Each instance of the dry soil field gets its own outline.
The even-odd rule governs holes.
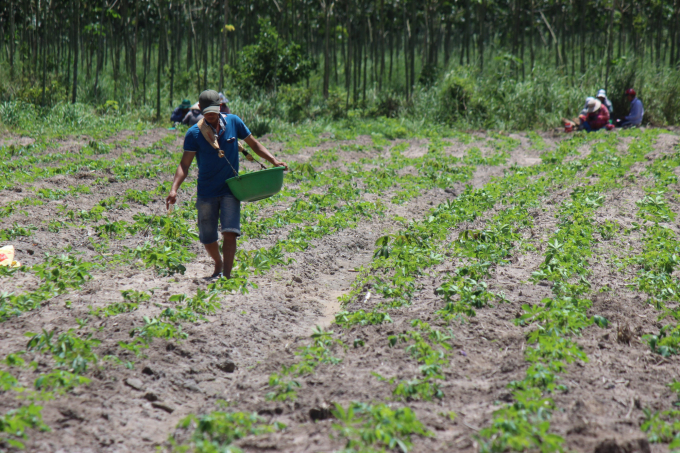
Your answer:
[[[235,279],[206,282],[212,268],[195,235],[195,168],[184,186],[175,212],[166,214],[164,200],[181,153],[183,134],[159,129],[117,135],[99,143],[82,136],[41,145],[10,135],[0,142],[5,178],[0,195],[0,246],[13,244],[22,267],[0,271],[0,449],[37,452],[270,451],[292,452],[371,451],[459,452],[502,451],[666,452],[680,429],[680,412],[674,411],[680,389],[678,306],[680,249],[678,230],[680,152],[678,135],[653,129],[561,137],[531,135],[457,134],[453,137],[387,140],[384,136],[263,138],[263,143],[291,165],[282,193],[275,197],[243,206]]]

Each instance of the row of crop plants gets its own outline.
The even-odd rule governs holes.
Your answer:
[[[219,295],[227,291],[247,291],[250,275],[268,270],[271,266],[285,262],[281,244],[277,243],[267,250],[241,252],[238,257],[239,263],[234,272],[236,278],[227,281],[221,280],[210,285],[207,291],[199,291],[195,296],[177,295],[170,298],[177,306],[165,310],[156,317],[145,317],[143,326],[131,331],[132,341],[120,343],[122,348],[141,354],[154,338],[174,339],[181,340],[187,336],[181,329],[181,322],[194,322],[219,310]],[[27,349],[32,352],[52,355],[57,367],[52,372],[40,375],[35,381],[32,390],[23,389],[9,371],[3,371],[4,389],[29,394],[36,401],[63,393],[88,380],[81,375],[94,366],[99,366],[106,360],[123,363],[117,356],[99,357],[94,351],[99,343],[90,333],[84,337],[77,332],[70,330],[59,335],[49,332],[33,335]],[[88,263],[69,256],[52,257],[31,269],[43,282],[37,290],[26,294],[2,294],[3,319],[39,307],[44,301],[72,290],[76,290],[91,277],[90,272],[93,267],[116,262],[134,252],[140,257],[139,249],[123,253],[128,255],[108,257],[105,261]],[[172,216],[162,217],[140,216],[135,231],[139,231],[143,225],[156,240],[156,245],[145,244],[141,249],[147,248],[147,265],[156,267],[157,271],[169,273],[181,271],[180,264],[186,257],[168,257],[167,244],[192,240],[193,211],[186,202]],[[374,214],[356,196],[356,189],[337,189],[336,198],[343,199],[341,190],[345,190],[345,204],[336,208],[333,216],[317,215],[314,229],[306,231],[306,235],[324,236],[342,228],[355,226],[360,217]],[[143,302],[151,298],[147,292],[127,291],[122,293],[124,301],[111,304],[106,307],[90,310],[93,316],[112,316],[133,311]],[[27,407],[31,409],[33,423],[27,423],[25,427],[41,427],[38,406],[30,405],[4,415],[6,419],[13,417],[19,420],[27,413],[23,408]],[[309,245],[305,235],[284,240],[287,249],[304,249]],[[19,353],[9,355],[4,364],[9,368],[27,366]],[[317,181],[309,186],[326,187],[331,183],[321,174],[313,173],[307,178],[303,174],[302,178]],[[98,213],[92,211],[80,219],[99,221]],[[9,430],[16,441],[24,436],[24,430]],[[104,227],[100,230],[107,235],[115,235],[115,231]],[[343,174],[346,181],[356,179],[352,173]],[[359,209],[347,209],[350,199]],[[306,193],[300,191],[294,194],[299,197]],[[87,323],[83,319],[80,327],[85,328]],[[299,239],[306,240],[301,246]],[[7,275],[17,271],[6,271]],[[307,216],[313,218],[308,210]],[[337,183],[337,177],[332,180]]]
[[[484,281],[495,266],[502,264],[512,251],[522,247],[520,228],[532,226],[532,219],[526,212],[557,187],[573,187],[571,195],[557,210],[558,231],[548,243],[545,260],[532,277],[535,283],[545,280],[552,282],[554,296],[538,305],[524,307],[525,313],[516,320],[521,325],[536,326],[527,337],[532,346],[525,356],[530,365],[525,380],[512,383],[514,402],[496,412],[492,424],[480,433],[481,449],[490,451],[521,450],[540,447],[546,451],[560,451],[564,440],[550,431],[550,413],[554,406],[550,393],[565,390],[559,383],[559,375],[569,361],[588,359],[571,337],[590,325],[606,326],[608,321],[600,316],[587,317],[589,284],[587,279],[594,235],[611,240],[611,224],[594,222],[593,214],[604,202],[606,192],[619,186],[634,163],[643,161],[656,137],[656,131],[630,132],[634,139],[627,153],[617,152],[618,139],[615,135],[593,145],[589,156],[566,163],[564,159],[575,154],[578,147],[599,136],[565,142],[553,153],[544,153],[542,165],[525,169],[515,168],[513,173],[478,190],[471,190],[433,210],[425,221],[410,223],[408,229],[378,241],[375,260],[356,282],[354,291],[346,299],[346,303],[361,296],[367,286],[382,294],[389,302],[380,304],[371,312],[341,312],[336,319],[338,325],[345,328],[357,325],[378,324],[392,321],[385,309],[393,309],[408,304],[418,289],[416,277],[445,259],[447,255],[468,259],[468,264],[458,269],[438,290],[446,304],[437,314],[446,322],[461,316],[473,316],[476,310],[504,297],[489,292]],[[398,399],[430,399],[443,396],[435,380],[442,378],[441,367],[446,365],[447,335],[420,320],[412,320],[414,330],[388,338],[389,345],[408,344],[406,349],[421,366],[422,378],[414,380],[395,382],[393,395]],[[300,361],[270,376],[270,399],[293,399],[300,385],[296,378],[310,373],[321,363],[337,363],[342,360],[331,353],[338,342],[330,332],[316,331],[312,344],[298,351]],[[494,206],[504,206],[484,230],[465,231],[448,247],[442,245],[448,236],[448,230],[465,221],[472,221]],[[355,435],[347,433],[348,448],[391,446],[383,439],[367,436],[361,444]],[[411,433],[420,432],[415,428],[411,432],[389,437],[408,445]],[[599,176],[596,184],[580,178],[578,174]],[[335,416],[343,421],[345,409],[337,406]],[[211,434],[199,429],[196,434],[203,440]],[[400,420],[393,419],[390,426],[400,426]],[[353,424],[338,425],[349,429]]]
[[[368,404],[356,402],[347,407],[335,406],[334,415],[339,422],[335,425],[336,433],[347,440],[347,451],[365,451],[372,448],[401,448],[404,452],[410,448],[412,434],[430,435],[409,407],[394,408],[387,404]],[[387,378],[395,386],[394,395],[398,399],[432,398],[441,396],[441,391],[434,380],[441,378],[441,369],[448,363],[447,354],[450,337],[444,332],[420,320],[412,320],[413,329],[401,334],[390,336],[387,342],[394,347],[405,343],[408,352],[420,365],[423,375],[422,379],[398,382]],[[299,378],[312,373],[321,364],[339,364],[342,360],[337,354],[349,347],[333,333],[317,328],[312,337],[312,343],[296,351],[298,361],[271,375],[269,379],[270,391],[266,394],[266,399],[283,401],[295,399],[300,385]],[[263,420],[252,415],[247,426],[242,421],[246,414],[216,411],[201,417],[190,417],[181,425],[185,428],[190,428],[192,420],[196,422],[194,431],[188,442],[199,451],[208,451],[208,446],[223,448],[236,439],[245,435],[267,432],[275,427],[265,424]],[[406,281],[410,278],[405,275],[434,262],[440,262],[444,257],[435,251],[440,244],[434,242],[418,250],[418,259],[413,254],[396,252],[387,239],[381,238],[375,259],[396,261]],[[336,323],[341,327],[347,329],[353,326],[391,322],[389,315],[383,311],[366,312],[362,311],[351,313],[344,311],[336,315]],[[442,206],[463,205],[472,217],[482,213],[474,208],[480,200],[468,194],[476,191],[468,189],[462,196]],[[414,241],[412,249],[423,243],[415,244],[416,238],[423,239],[422,229],[407,234]],[[241,436],[226,438],[219,434],[226,430],[241,431]],[[435,225],[434,215],[429,215],[424,225]],[[356,338],[352,347],[363,347],[362,339]],[[363,289],[366,278],[360,278],[360,283],[354,286]],[[219,426],[213,429],[211,422],[217,419],[221,420]],[[398,299],[391,307],[409,303]],[[404,239],[405,233],[399,233],[394,237]],[[436,143],[431,150],[433,155],[437,153]],[[436,212],[443,213],[445,208],[440,206]],[[495,164],[503,163],[504,159],[499,157]],[[442,226],[442,234],[446,236],[446,226]],[[257,431],[262,426],[265,431]]]
[[[638,207],[637,216],[639,221],[635,226],[641,233],[642,249],[641,253],[622,259],[622,264],[627,267],[636,270],[636,277],[630,286],[648,296],[647,303],[659,311],[658,322],[666,321],[657,334],[646,335],[641,338],[653,352],[665,357],[680,354],[680,308],[679,304],[680,280],[673,274],[680,263],[680,237],[670,226],[677,216],[667,198],[674,197],[677,203],[677,195],[671,186],[678,184],[678,178],[675,172],[680,166],[680,153],[677,149],[674,153],[661,156],[650,165],[643,174],[653,182],[645,188],[645,196],[636,202]],[[660,411],[644,410],[645,419],[641,427],[652,443],[669,443],[668,448],[672,451],[680,451],[680,410],[673,408]],[[677,400],[668,402],[674,407],[680,406],[680,382],[675,379],[667,385],[677,395]]]

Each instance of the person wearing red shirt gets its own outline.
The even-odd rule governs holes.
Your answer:
[[[591,99],[587,104],[587,114],[580,116],[582,128],[588,132],[596,131],[605,127],[609,122],[610,115],[606,106],[598,99]]]

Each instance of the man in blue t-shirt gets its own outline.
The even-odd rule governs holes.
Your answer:
[[[204,136],[197,123],[186,132],[182,159],[176,171],[171,189],[166,201],[167,208],[177,201],[177,192],[188,174],[189,169],[195,156],[198,164],[197,200],[199,239],[214,262],[215,268],[211,278],[223,276],[230,278],[236,249],[236,239],[240,234],[240,201],[233,196],[225,180],[237,175],[239,166],[238,140],[244,140],[256,154],[277,166],[288,167],[285,163],[278,160],[252,136],[250,131],[240,118],[233,114],[220,115],[220,98],[218,93],[212,90],[206,90],[199,96],[199,105],[205,121],[215,139],[219,149],[215,148]],[[218,219],[224,240],[221,257],[218,242]]]

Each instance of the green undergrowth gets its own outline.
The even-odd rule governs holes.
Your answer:
[[[9,189],[20,186],[24,187],[34,182],[59,175],[70,175],[82,172],[97,172],[109,175],[105,179],[94,181],[106,183],[110,179],[121,182],[137,179],[150,178],[173,172],[177,164],[176,159],[177,153],[168,147],[176,138],[174,134],[170,134],[144,149],[136,149],[124,153],[113,159],[102,158],[101,154],[86,151],[91,148],[86,145],[81,152],[59,153],[60,152],[46,153],[48,143],[38,143],[22,147],[22,152],[17,155],[12,147],[0,147],[0,157],[9,157],[14,153],[15,157],[5,162],[0,170],[0,174],[4,182],[0,184],[0,189]],[[75,188],[70,190],[68,194],[78,194]]]
[[[90,271],[97,266],[92,263],[84,261],[72,255],[51,255],[47,254],[44,262],[32,266],[30,270],[41,282],[36,289],[30,292],[20,294],[4,291],[0,292],[0,322],[4,321],[13,316],[17,316],[23,312],[33,310],[48,302],[58,296],[79,288],[92,278]]]
[[[407,401],[420,400],[430,401],[435,398],[441,399],[444,395],[437,381],[445,379],[443,369],[449,365],[450,361],[448,354],[452,348],[450,342],[453,338],[452,333],[445,333],[420,320],[416,319],[411,322],[413,329],[397,335],[388,336],[388,344],[392,347],[405,344],[405,350],[419,365],[420,376],[409,379],[400,380],[394,377],[388,380],[381,376],[374,374],[381,380],[386,380],[391,384],[396,384],[392,394],[394,398]]]
[[[191,432],[188,440],[179,440],[177,435],[171,436],[170,441],[173,452],[187,452],[204,453],[227,452],[237,453],[242,450],[230,444],[246,436],[266,434],[285,429],[285,425],[279,422],[272,424],[267,424],[264,419],[255,413],[214,411],[199,417],[192,414],[181,420],[178,426],[182,431]],[[221,406],[227,406],[222,401]]]
[[[21,449],[25,448],[24,442],[28,437],[27,431],[32,430],[49,431],[49,427],[43,422],[42,415],[42,407],[33,404],[29,404],[9,411],[3,415],[0,415],[0,445],[5,444],[12,448]]]
[[[153,127],[152,123],[144,121],[137,108],[118,112],[118,106],[109,109],[105,112],[99,112],[91,105],[79,103],[59,102],[48,107],[44,107],[23,101],[6,101],[0,103],[0,117],[3,126],[10,128],[11,132],[18,135],[40,138],[47,141],[75,135],[84,135],[97,139],[105,138],[124,130],[142,131]]]
[[[524,304],[523,313],[515,320],[519,326],[534,327],[527,335],[529,346],[524,354],[529,366],[524,379],[510,383],[514,402],[496,411],[491,425],[480,432],[481,451],[498,452],[509,450],[521,451],[538,447],[543,451],[563,451],[563,438],[550,432],[550,414],[556,408],[550,394],[568,391],[568,387],[560,382],[559,376],[570,362],[589,360],[573,338],[592,324],[607,328],[608,320],[598,315],[588,316],[587,312],[593,303],[587,298],[592,288],[588,280],[593,250],[601,230],[593,215],[605,202],[605,193],[619,187],[633,164],[644,160],[657,136],[655,131],[635,134],[627,153],[621,154],[616,150],[617,140],[611,136],[605,141],[593,146],[590,154],[583,160],[585,175],[598,176],[596,181],[585,181],[572,189],[570,196],[558,207],[556,232],[546,244],[544,261],[532,275],[533,283],[548,282],[554,295],[535,305]]]
[[[640,253],[626,258],[623,263],[637,270],[637,275],[630,287],[647,295],[647,303],[659,311],[658,321],[664,323],[656,334],[643,335],[642,339],[650,348],[653,353],[666,357],[680,354],[680,308],[677,303],[680,292],[680,280],[674,273],[680,264],[680,238],[669,225],[676,217],[677,213],[673,211],[668,199],[674,192],[673,186],[679,182],[675,171],[680,165],[680,152],[676,148],[675,152],[664,155],[654,160],[642,174],[652,182],[645,189],[646,195],[635,203],[638,208],[637,217],[639,221],[636,225],[642,235],[642,249]],[[651,443],[667,443],[670,451],[680,451],[680,412],[675,407],[680,405],[680,396],[672,404],[673,408],[656,412],[648,408],[644,409],[644,421],[641,427]],[[675,379],[668,385],[675,394],[680,395],[680,385]]]
[[[280,373],[275,373],[270,376],[270,387],[274,390],[268,394],[268,399],[294,399],[300,386],[299,382],[291,376],[310,373],[315,369],[306,365],[304,361],[287,367],[285,365]],[[393,378],[384,380],[390,380],[398,386],[394,397],[412,399],[416,397],[426,399],[441,396],[441,392],[434,380],[442,378],[441,371],[432,372],[428,371],[421,376],[409,381],[397,381]],[[451,164],[458,163],[458,158],[445,156],[443,149],[446,143],[434,140],[430,144],[428,152],[424,157],[413,159],[404,158],[401,153],[408,145],[408,143],[391,148],[392,159],[386,164],[388,168],[392,166],[403,168],[406,164],[414,164],[424,172],[432,171],[429,165],[437,161],[446,163],[446,159],[451,159]],[[353,325],[380,324],[392,321],[383,313],[376,312],[370,313],[359,311],[354,313],[342,312],[336,315],[336,323],[346,328]],[[489,165],[498,165],[506,162],[510,151],[519,143],[515,140],[502,137],[494,142],[495,154],[489,160],[485,160],[480,164]],[[364,182],[371,181],[374,190],[378,193],[394,183],[392,177],[380,178],[380,172],[373,170],[364,175]],[[437,170],[442,176],[444,183],[443,187],[447,187],[453,182],[444,175],[448,173],[445,166]],[[404,279],[409,280],[413,278],[408,275],[409,269],[404,268],[402,272]],[[329,362],[317,356],[316,365]],[[439,177],[427,176],[430,181],[440,181]],[[389,240],[385,244],[385,252],[388,256]],[[441,255],[435,254],[434,259],[441,260]],[[472,153],[475,159],[482,159],[479,155]],[[396,169],[392,167],[394,179],[396,176]]]
[[[363,299],[367,288],[383,296],[372,312],[342,312],[336,321],[343,327],[383,323],[390,319],[385,311],[409,304],[420,289],[417,276],[426,275],[428,269],[454,256],[468,263],[447,276],[437,291],[446,303],[438,313],[444,322],[475,315],[475,310],[505,301],[505,295],[489,293],[485,281],[496,266],[503,265],[514,252],[534,249],[535,245],[524,239],[520,232],[534,226],[529,210],[540,208],[541,202],[551,191],[565,186],[572,187],[570,196],[558,209],[558,231],[546,246],[546,259],[532,278],[537,283],[543,280],[551,282],[555,296],[536,306],[526,306],[517,321],[521,325],[537,327],[527,337],[532,346],[525,355],[530,365],[525,379],[510,384],[515,402],[498,410],[491,425],[480,432],[481,448],[485,451],[521,450],[540,446],[545,452],[562,450],[562,438],[550,433],[550,414],[554,407],[550,393],[565,390],[558,377],[568,362],[588,359],[570,337],[593,323],[605,328],[607,320],[599,316],[587,317],[586,312],[591,302],[584,297],[588,292],[589,258],[595,235],[608,229],[594,221],[592,213],[604,203],[603,193],[620,186],[632,164],[642,161],[656,135],[653,131],[645,133],[630,132],[634,139],[627,153],[617,152],[618,137],[614,135],[578,136],[562,143],[553,151],[543,152],[542,164],[528,168],[514,167],[481,189],[468,188],[455,199],[433,209],[423,221],[406,223],[407,228],[397,233],[379,238],[373,262],[363,270],[350,293],[342,301],[346,307],[354,300]],[[396,382],[395,394],[399,397],[428,399],[441,396],[434,385],[421,377],[416,380]],[[465,230],[447,247],[442,247],[451,229],[464,222],[473,221],[495,206],[498,212],[487,221],[487,227],[479,230]],[[423,355],[435,363],[433,377],[445,360],[441,353]],[[577,154],[577,149],[584,144],[591,144],[591,154],[584,158],[566,159]],[[590,176],[597,179],[581,179]]]
[[[465,143],[470,143],[475,139],[471,136],[443,125],[430,122],[413,121],[406,119],[383,118],[374,119],[364,118],[347,118],[346,120],[325,122],[321,121],[299,125],[283,125],[267,137],[271,140],[281,142],[285,145],[284,152],[291,153],[298,153],[302,148],[317,146],[324,142],[331,140],[354,140],[361,136],[369,136],[372,142],[380,144],[389,140],[419,138],[431,139],[436,138],[454,138],[459,139]]]
[[[390,201],[394,203],[403,203],[431,188],[448,188],[454,183],[470,180],[476,165],[502,165],[519,142],[499,135],[491,141],[492,154],[484,156],[477,147],[472,149],[462,159],[448,156],[444,148],[450,144],[442,140],[432,140],[425,156],[407,159],[402,153],[410,146],[406,143],[391,148],[389,157],[367,158],[346,166],[346,172],[336,167],[325,171],[318,171],[308,164],[292,166],[293,172],[288,176],[298,183],[298,188],[286,191],[284,197],[294,196],[295,200],[288,208],[261,219],[257,215],[260,210],[246,211],[243,217],[245,237],[261,237],[271,230],[290,224],[303,223],[290,231],[286,239],[280,240],[271,250],[277,247],[287,252],[307,249],[310,239],[330,234],[339,229],[356,226],[357,215],[367,219],[385,209],[380,204],[361,201],[364,193],[382,194],[386,190],[397,186],[401,189]],[[415,323],[414,330],[394,339],[394,346],[404,345],[419,364],[420,378],[396,382],[395,398],[410,401],[417,398],[428,400],[442,395],[435,381],[442,379],[450,337],[425,323]],[[294,400],[301,385],[299,378],[313,373],[320,364],[336,365],[342,361],[340,353],[349,347],[332,333],[317,328],[312,336],[312,344],[298,348],[296,362],[271,375],[266,399],[278,401]],[[357,443],[356,433],[361,431],[346,431],[348,452],[363,445],[358,451],[369,451],[382,445],[407,448],[410,444],[410,435],[402,439],[395,433],[385,438],[376,427],[364,434],[377,436],[372,440],[360,434],[367,444]],[[390,322],[389,317],[377,315],[381,319],[374,319],[372,314],[353,313],[345,323],[365,322],[370,324]],[[316,165],[337,161],[336,150],[326,150],[314,155],[312,162]],[[404,414],[412,414],[407,407],[391,413],[398,419]],[[374,147],[384,147],[383,139],[373,136]],[[416,168],[416,174],[399,172],[407,167]],[[348,218],[352,224],[338,223],[333,218]],[[356,338],[353,347],[362,347],[362,341]],[[320,188],[325,190],[320,195],[310,192]],[[424,431],[416,430],[411,433],[424,435]],[[342,324],[342,313],[335,318]],[[336,223],[333,228],[325,227],[329,223]],[[355,151],[368,151],[357,146]],[[389,410],[381,405],[380,410]],[[356,320],[363,315],[363,321]],[[237,272],[239,259],[237,255]]]
[[[337,437],[346,441],[343,453],[398,451],[405,453],[411,450],[412,445],[411,436],[416,435],[427,437],[434,435],[417,419],[415,412],[407,407],[393,408],[385,404],[370,405],[365,403],[353,402],[346,408],[336,403],[332,412],[337,422],[332,425]]]

